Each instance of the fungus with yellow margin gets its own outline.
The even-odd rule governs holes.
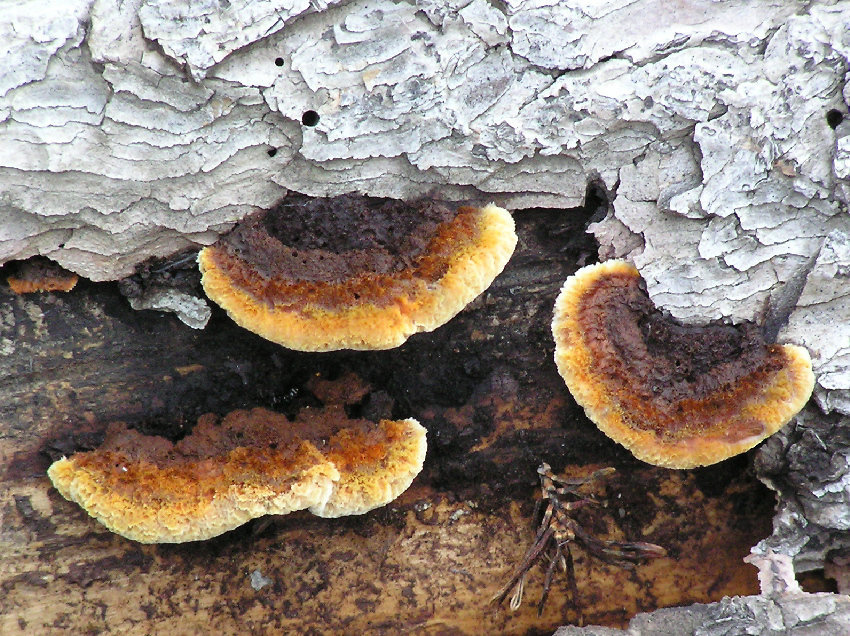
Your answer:
[[[346,419],[342,406],[304,411],[293,425],[285,416],[261,408],[234,411],[221,419],[211,414],[202,416],[192,433],[174,444],[160,437],[145,436],[119,423],[110,426],[104,444],[95,451],[80,453],[54,462],[47,472],[54,485],[65,498],[75,502],[113,532],[142,543],[176,543],[212,538],[264,514],[283,514],[308,508],[324,517],[361,514],[390,502],[408,487],[422,468],[426,450],[425,429],[413,419],[373,422]]]
[[[223,307],[237,324],[287,348],[304,351],[388,349],[399,346],[413,333],[432,330],[447,322],[488,287],[509,261],[517,241],[511,214],[492,204],[479,208],[462,206],[455,210],[433,200],[408,203],[348,195],[327,199],[307,199],[288,204],[289,199],[260,219],[242,224],[215,245],[202,249],[198,257],[206,295]]]
[[[787,423],[808,402],[814,381],[809,353],[799,346],[767,344],[754,324],[693,326],[683,325],[658,310],[650,300],[638,270],[627,262],[615,260],[582,268],[565,282],[556,302],[552,327],[556,346],[554,359],[574,398],[602,431],[647,463],[673,468],[687,468],[711,464],[747,451]]]
[[[333,483],[331,494],[308,508],[312,513],[325,518],[362,514],[396,499],[409,485],[422,468],[426,452],[425,429],[414,420],[382,420],[378,426],[366,420],[345,420],[344,408],[339,405],[332,405],[319,409],[303,408],[296,418],[295,425],[301,430],[310,431],[309,437],[328,461],[336,467],[341,477]],[[340,428],[339,421],[345,421],[345,426]]]
[[[78,281],[78,276],[50,260],[42,257],[34,257],[17,264],[15,271],[7,276],[7,281],[12,291],[18,294],[23,294],[41,292],[53,292],[58,291],[67,292],[73,289]]]

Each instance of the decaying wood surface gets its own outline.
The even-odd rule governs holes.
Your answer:
[[[8,45],[0,63],[0,264],[44,254],[92,281],[116,281],[147,260],[213,241],[242,217],[273,204],[287,189],[314,196],[353,192],[401,198],[437,193],[447,199],[493,200],[513,210],[542,205],[539,221],[520,213],[525,245],[497,285],[450,326],[388,354],[296,356],[235,332],[218,312],[201,335],[155,313],[131,314],[114,286],[84,284],[66,297],[3,298],[0,316],[0,449],[5,483],[3,545],[39,545],[22,524],[42,528],[62,517],[58,532],[82,535],[85,517],[74,517],[64,501],[44,498],[43,470],[48,455],[86,447],[109,419],[124,418],[157,432],[178,435],[201,413],[259,404],[287,410],[310,398],[304,387],[309,374],[355,371],[372,384],[376,403],[429,420],[433,446],[426,471],[399,509],[445,491],[448,505],[491,500],[487,519],[513,501],[525,523],[540,458],[556,467],[632,461],[581,418],[553,371],[548,325],[554,290],[581,259],[575,213],[591,183],[612,203],[591,225],[602,257],[625,257],[638,266],[656,303],[685,321],[754,319],[811,351],[816,381],[813,403],[756,454],[755,472],[778,496],[772,532],[752,552],[787,572],[789,580],[823,569],[850,591],[846,568],[850,547],[850,95],[848,90],[850,2],[637,1],[633,2],[422,0],[416,2],[271,0],[71,0],[58,9],[50,0],[26,0],[1,12],[0,31]],[[150,283],[161,263],[121,287],[134,307],[168,307],[194,326],[206,324],[208,308],[200,301]],[[25,581],[49,559],[19,548],[3,553],[3,580]],[[9,603],[44,598],[44,589],[13,584]],[[84,588],[104,625],[109,609],[95,593],[103,581]],[[468,572],[495,586],[485,566]],[[700,492],[708,475],[740,474],[693,472]],[[3,626],[19,623],[3,606]],[[635,463],[617,479],[646,470]]]
[[[0,547],[0,632],[7,634],[68,630],[78,633],[191,633],[210,630],[246,633],[550,633],[559,625],[579,622],[621,626],[636,612],[757,592],[756,569],[741,562],[752,544],[769,534],[774,498],[755,480],[747,456],[701,470],[671,471],[642,464],[596,430],[572,400],[554,365],[549,325],[555,295],[565,277],[596,250],[581,229],[589,214],[580,211],[538,210],[516,214],[521,246],[492,288],[446,326],[391,351],[304,354],[288,351],[235,327],[218,309],[204,331],[189,329],[170,314],[131,310],[114,283],[80,283],[71,293],[16,296],[0,285],[0,339],[5,367],[0,389],[2,488]],[[180,437],[201,413],[260,405],[288,413],[319,400],[306,388],[311,378],[342,379],[353,372],[372,386],[357,410],[416,417],[428,428],[429,450],[424,471],[405,494],[393,504],[360,517],[327,520],[302,513],[257,521],[210,541],[178,545],[142,546],[113,535],[52,489],[44,472],[51,458],[95,446],[107,422],[122,418],[147,432]],[[627,571],[589,559],[580,549],[575,551],[580,611],[571,605],[565,581],[557,577],[542,617],[535,614],[544,572],[536,567],[529,576],[523,605],[516,613],[488,602],[511,575],[533,538],[537,467],[542,460],[574,477],[606,465],[618,469],[601,492],[609,507],[580,513],[583,524],[603,538],[649,541],[665,546],[671,555]],[[195,274],[177,266],[172,276],[187,285]]]

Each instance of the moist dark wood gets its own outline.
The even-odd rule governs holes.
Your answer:
[[[587,290],[582,299],[580,313],[585,334],[605,334],[603,338],[587,337],[585,341],[595,353],[594,368],[610,387],[621,387],[616,393],[632,413],[642,412],[643,416],[631,418],[636,426],[661,432],[674,433],[680,429],[690,429],[703,425],[724,428],[744,398],[751,397],[782,368],[786,360],[781,348],[765,342],[760,329],[752,323],[728,324],[717,322],[705,325],[685,325],[655,307],[639,277],[626,274],[619,274],[600,279]],[[693,412],[697,417],[683,418],[682,412]],[[758,431],[740,430],[743,435]]]
[[[79,283],[73,293],[17,297],[0,285],[0,493],[0,631],[4,633],[191,633],[212,629],[233,633],[498,633],[551,634],[558,625],[579,620],[560,577],[556,577],[542,619],[535,614],[545,572],[531,571],[522,608],[514,613],[488,605],[533,540],[537,467],[542,460],[575,476],[607,464],[618,471],[601,494],[611,505],[583,511],[582,524],[604,537],[650,541],[669,548],[673,558],[628,572],[600,564],[576,551],[577,578],[585,622],[622,625],[633,612],[757,592],[755,570],[741,561],[755,542],[770,533],[773,499],[749,472],[747,456],[695,471],[671,471],[642,464],[596,429],[572,400],[555,367],[550,325],[555,296],[568,275],[594,258],[596,247],[583,232],[589,210],[534,210],[515,214],[520,245],[505,271],[481,297],[446,325],[390,351],[311,354],[288,351],[238,327],[218,308],[204,331],[191,330],[172,316],[152,311],[133,312],[114,284]],[[304,406],[320,407],[330,398],[315,378],[336,379],[351,371],[370,385],[346,410],[351,417],[416,417],[428,430],[429,453],[422,474],[396,503],[363,516],[335,520],[317,519],[307,513],[258,521],[207,542],[144,547],[115,536],[51,488],[45,472],[52,459],[100,444],[108,421],[124,420],[141,432],[178,440],[188,435],[200,415],[263,406],[294,417]],[[186,286],[190,280],[167,262],[148,271],[165,270]],[[255,569],[272,582],[256,591],[249,577]]]

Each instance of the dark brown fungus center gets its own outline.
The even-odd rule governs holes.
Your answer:
[[[287,197],[282,203],[251,223],[241,225],[223,240],[223,244],[232,253],[250,263],[266,278],[282,277],[291,280],[339,283],[355,273],[390,274],[410,268],[424,255],[437,234],[441,224],[455,219],[457,212],[442,203],[424,200],[413,203],[347,195],[333,198]]]
[[[566,282],[556,304],[553,328],[558,368],[573,394],[601,430],[649,462],[674,467],[704,465],[746,450],[781,426],[802,407],[811,392],[813,380],[808,352],[798,347],[765,343],[761,330],[751,322],[734,325],[717,322],[701,325],[685,325],[653,306],[637,269],[622,261],[611,261],[582,269]]]
[[[205,291],[241,325],[273,341],[297,350],[324,351],[339,349],[388,349],[399,345],[414,333],[433,330],[449,320],[489,286],[506,264],[517,242],[513,220],[507,211],[492,204],[480,208],[461,206],[454,210],[439,202],[422,200],[408,203],[349,195],[327,199],[288,198],[264,216],[242,225],[217,244],[200,251],[199,262]]]

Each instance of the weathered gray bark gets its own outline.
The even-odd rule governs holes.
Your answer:
[[[850,621],[850,600],[845,596],[830,594],[811,594],[807,595],[790,595],[774,599],[765,596],[739,597],[728,599],[709,605],[694,605],[689,607],[664,609],[648,614],[640,614],[630,621],[628,629],[624,630],[600,627],[563,627],[556,631],[554,636],[691,636],[695,634],[717,636],[807,636],[813,634],[845,634]]]
[[[40,253],[93,280],[121,279],[149,256],[169,254],[190,245],[210,242],[245,214],[274,202],[287,188],[318,196],[353,191],[401,198],[435,192],[446,198],[492,199],[511,208],[578,206],[590,181],[607,190],[613,204],[607,216],[591,226],[604,256],[626,256],[638,265],[657,303],[685,320],[754,319],[776,328],[790,311],[778,339],[805,345],[811,351],[817,380],[814,401],[800,417],[763,447],[757,468],[781,498],[774,534],[756,547],[756,554],[803,571],[839,562],[850,541],[850,132],[848,74],[850,2],[838,2],[609,2],[583,10],[584,3],[454,1],[390,2],[79,0],[62,4],[31,0],[3,9],[0,30],[6,49],[0,67],[0,263]],[[301,124],[308,110],[320,116],[315,126]]]

